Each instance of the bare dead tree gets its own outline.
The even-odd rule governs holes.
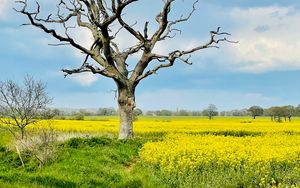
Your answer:
[[[14,128],[19,128],[21,135],[22,140],[25,135],[25,127],[30,124],[33,124],[39,121],[38,117],[46,107],[51,101],[51,99],[45,91],[45,84],[39,81],[35,81],[31,76],[25,76],[23,87],[14,82],[10,80],[5,82],[0,82],[0,123],[4,125],[11,132],[16,136]]]
[[[174,38],[177,32],[181,32],[175,26],[180,23],[188,21],[196,9],[196,4],[199,0],[194,1],[191,12],[186,17],[182,16],[176,20],[170,20],[169,17],[175,0],[164,0],[162,9],[156,16],[156,20],[158,27],[152,35],[149,31],[149,20],[145,23],[143,29],[140,31],[133,26],[136,24],[131,24],[124,19],[124,8],[140,0],[58,0],[57,7],[57,13],[48,15],[42,19],[41,12],[41,6],[37,1],[35,11],[29,11],[33,9],[26,0],[20,0],[16,2],[21,4],[21,8],[15,10],[24,15],[29,19],[29,23],[24,25],[31,25],[36,27],[47,33],[60,42],[58,45],[69,45],[77,49],[87,56],[79,68],[73,69],[63,69],[65,76],[77,73],[89,72],[94,74],[98,74],[113,79],[117,85],[118,95],[118,102],[120,118],[120,122],[119,139],[133,138],[133,130],[132,126],[133,114],[133,110],[135,107],[135,90],[140,81],[151,75],[156,74],[159,70],[173,66],[177,60],[187,64],[191,66],[190,55],[197,51],[208,48],[218,48],[219,42],[234,42],[225,38],[231,34],[226,32],[222,32],[220,26],[214,31],[210,31],[210,37],[207,43],[187,50],[176,50],[172,51],[167,54],[156,54],[153,49],[158,42]],[[71,28],[74,29],[74,21],[76,28],[85,28],[91,32],[94,43],[88,48],[77,42],[71,37],[70,32]],[[115,41],[115,38],[120,35],[122,29],[127,32],[137,41],[136,45],[130,46],[122,51]],[[134,70],[128,70],[128,57],[139,52],[142,54],[140,58],[134,66]],[[60,32],[52,27],[54,25],[62,26],[64,33]],[[116,30],[112,28],[116,25],[121,27]],[[93,60],[93,64],[87,61]],[[155,63],[160,63],[154,67]]]

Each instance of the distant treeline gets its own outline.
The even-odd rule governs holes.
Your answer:
[[[259,106],[252,106],[248,108],[240,109],[225,111],[219,111],[215,105],[211,104],[208,107],[202,110],[194,110],[194,111],[182,109],[178,109],[175,111],[165,109],[159,110],[147,111],[143,111],[137,107],[134,111],[134,115],[137,116],[143,115],[148,116],[208,116],[210,119],[214,116],[251,116],[255,119],[258,116],[270,116],[273,120],[289,119],[294,116],[300,116],[300,105],[296,106],[289,105],[283,106],[275,106],[268,108],[263,108]],[[88,109],[69,110],[59,109],[49,109],[49,113],[55,116],[114,116],[119,114],[116,109],[112,107],[107,108],[102,108],[90,110]]]

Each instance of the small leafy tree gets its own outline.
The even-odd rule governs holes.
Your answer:
[[[134,109],[133,113],[133,117],[134,121],[137,121],[138,120],[138,116],[143,115],[143,111],[141,109],[137,108],[135,109]]]
[[[284,112],[285,122],[286,120],[286,116],[289,120],[290,123],[291,121],[292,116],[294,116],[296,112],[296,111],[295,107],[291,105],[286,105],[288,106],[284,106],[282,107]]]
[[[253,118],[254,119],[256,119],[257,116],[259,116],[263,115],[264,111],[263,108],[262,108],[259,106],[253,106],[249,108],[248,111],[251,115]]]
[[[134,112],[134,116],[138,116],[143,115],[143,111],[141,109],[137,108],[135,109],[134,110],[133,114]]]
[[[276,106],[270,107],[270,108],[266,110],[266,114],[270,116],[272,121],[282,122],[281,118],[284,117],[286,122],[287,117],[288,118],[290,122],[293,115],[294,116],[295,116],[297,112],[297,106],[295,109],[295,107],[291,105],[286,105],[288,106]]]
[[[295,108],[295,115],[299,117],[300,115],[300,104],[296,107]]]
[[[46,85],[40,81],[35,81],[32,77],[27,75],[24,79],[23,85],[19,85],[13,81],[9,80],[4,82],[0,82],[0,123],[4,125],[11,132],[16,136],[13,128],[17,128],[20,130],[21,138],[23,139],[25,135],[25,127],[30,124],[33,124],[39,121],[39,120],[43,114],[48,114],[44,111],[47,111],[46,106],[50,104],[52,100],[45,91]]]
[[[79,112],[77,112],[76,114],[75,112],[73,119],[76,120],[84,120],[84,114]]]
[[[203,112],[202,112],[204,116],[208,116],[208,117],[210,120],[214,117],[212,116],[217,116],[218,114],[217,107],[213,104],[208,104],[210,105],[206,108],[208,109],[203,110]]]
[[[282,122],[281,118],[285,116],[285,113],[284,108],[283,108],[279,106],[275,106],[273,107],[272,107],[268,109],[268,113],[270,114],[272,121]]]
[[[172,116],[172,114],[175,114],[173,112],[169,110],[164,109],[162,110],[161,111],[161,115],[164,116]]]
[[[116,110],[114,108],[110,107],[111,108],[99,108],[97,112],[96,111],[97,115],[104,116],[112,116],[117,114]]]

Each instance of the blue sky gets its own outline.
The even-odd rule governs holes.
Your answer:
[[[187,49],[203,43],[209,39],[209,31],[221,26],[225,30],[231,33],[234,40],[238,40],[240,44],[222,44],[220,49],[210,49],[194,54],[191,59],[195,65],[190,66],[177,61],[173,68],[163,70],[142,82],[137,88],[136,97],[137,106],[145,110],[182,108],[193,110],[200,110],[213,103],[221,110],[244,108],[254,105],[260,105],[264,107],[289,104],[294,105],[300,104],[300,90],[298,82],[300,78],[300,1],[296,0],[228,0],[224,1],[210,0],[201,0],[197,5],[197,10],[189,22],[178,26],[183,31],[176,38],[157,45],[156,50],[163,54],[173,49]],[[80,52],[68,47],[52,47],[47,44],[57,42],[47,35],[35,28],[27,26],[23,27],[18,26],[27,22],[25,18],[12,10],[14,3],[10,0],[1,0],[0,9],[0,80],[12,79],[20,82],[25,75],[29,74],[47,83],[47,92],[54,97],[52,107],[90,108],[107,107],[116,107],[114,96],[115,85],[112,81],[106,78],[89,74],[81,74],[64,78],[61,68],[76,68],[82,63],[83,58]],[[146,20],[150,20],[150,33],[156,27],[154,19],[162,4],[160,0],[141,0],[128,9],[125,18],[133,23],[137,21],[136,29]],[[175,4],[171,18],[177,18],[186,13],[191,9],[192,0],[177,0]],[[81,29],[78,33],[73,33],[75,38],[86,46],[90,45],[89,33]],[[128,35],[121,32],[122,36],[117,39],[119,44],[124,48],[132,41]],[[55,0],[43,0],[44,11],[50,11],[54,4]],[[132,66],[138,60],[137,56],[133,56],[128,63]],[[29,0],[32,4],[35,1]]]

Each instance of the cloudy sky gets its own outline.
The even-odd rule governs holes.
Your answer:
[[[170,41],[159,43],[155,49],[161,53],[166,53],[173,49],[188,49],[206,42],[209,38],[209,31],[214,30],[219,26],[224,30],[232,34],[231,39],[238,40],[239,44],[221,44],[219,49],[211,49],[200,51],[192,56],[191,60],[194,64],[190,66],[177,61],[173,68],[163,70],[155,75],[144,80],[138,87],[136,93],[137,106],[145,110],[162,109],[173,109],[180,108],[194,110],[200,110],[213,103],[221,110],[244,108],[254,105],[268,107],[273,105],[300,104],[300,7],[300,0],[228,0],[224,1],[216,0],[200,0],[196,6],[197,10],[189,22],[178,26],[182,33]],[[20,25],[27,22],[25,17],[13,11],[12,7],[17,7],[12,0],[0,0],[0,66],[0,80],[13,79],[19,83],[27,73],[47,83],[47,91],[54,99],[52,106],[57,107],[85,108],[116,107],[114,96],[115,85],[112,81],[106,78],[89,74],[81,74],[65,78],[60,70],[64,68],[77,68],[83,61],[83,57],[80,52],[68,47],[54,47],[47,44],[58,42],[39,30],[30,26],[20,27]],[[157,27],[154,19],[162,4],[162,0],[141,0],[127,9],[126,20],[132,23],[137,22],[136,28],[146,20],[150,20],[151,32]],[[188,14],[192,6],[192,0],[177,0],[172,10],[171,18],[178,18],[182,15]],[[73,33],[74,38],[86,46],[91,44],[90,34],[83,29]],[[117,39],[120,46],[124,48],[133,42],[125,32],[120,32],[121,36]],[[53,10],[56,0],[43,0],[41,10],[45,12]],[[132,65],[139,59],[137,55],[130,58],[128,64]],[[29,4],[35,2],[28,0]]]

